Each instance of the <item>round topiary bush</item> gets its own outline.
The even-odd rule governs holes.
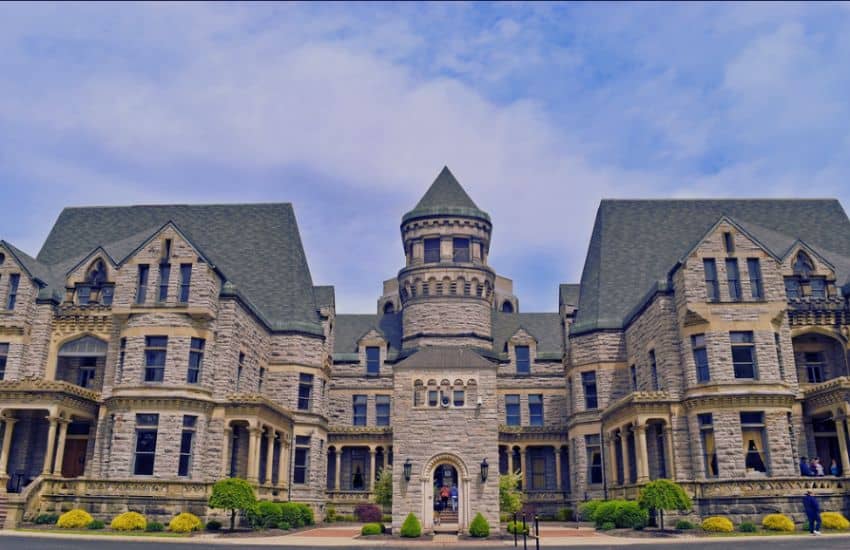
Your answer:
[[[86,528],[93,520],[92,516],[84,510],[80,509],[73,509],[61,515],[56,523],[57,527],[68,529],[79,529]]]
[[[361,535],[363,536],[380,535],[383,530],[381,524],[377,523],[367,523],[362,526],[361,531]]]
[[[707,532],[716,532],[729,533],[734,531],[734,527],[731,521],[727,518],[720,516],[713,516],[704,520],[701,524],[702,529]]]
[[[675,524],[675,528],[678,530],[691,530],[695,528],[695,525],[691,522],[687,520],[680,520]]]
[[[172,518],[169,524],[169,530],[176,533],[185,533],[200,530],[202,526],[201,520],[193,514],[187,512],[183,512]]]
[[[477,513],[470,524],[469,533],[472,537],[479,538],[485,538],[489,536],[490,532],[490,525],[481,513]]]
[[[164,531],[165,527],[162,523],[153,521],[154,522],[148,522],[145,528],[145,532],[160,532]]]
[[[742,522],[737,529],[741,532],[748,533],[753,533],[757,531],[757,528],[755,524],[751,522]]]
[[[792,532],[796,529],[792,519],[782,514],[769,514],[762,519],[762,528],[773,531]]]
[[[105,523],[101,520],[95,519],[90,523],[88,524],[87,529],[93,530],[97,530],[104,529],[105,527]]]
[[[826,529],[837,530],[845,530],[850,529],[850,521],[840,513],[836,512],[823,512],[821,515],[822,527]]]
[[[408,538],[417,538],[421,536],[421,524],[417,517],[411,512],[408,515],[402,525],[400,532],[401,537]]]
[[[523,525],[521,521],[514,522],[510,521],[507,525],[507,529],[509,533],[514,534],[524,534],[522,533],[529,534],[529,526],[530,525],[526,524],[523,530]]]
[[[115,530],[122,531],[130,531],[137,530],[144,531],[148,525],[146,519],[142,514],[135,512],[126,512],[115,517],[111,522],[110,527]]]
[[[40,525],[51,525],[56,524],[60,516],[54,513],[46,513],[44,514],[40,514],[34,519],[34,523]]]

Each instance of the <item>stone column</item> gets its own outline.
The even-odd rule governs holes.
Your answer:
[[[672,480],[676,480],[674,441],[674,434],[672,426],[668,423],[665,427],[664,432],[665,436],[664,443],[665,443],[666,471],[668,478]]]
[[[554,446],[553,449],[555,454],[554,458],[555,462],[556,480],[556,491],[560,492],[563,486],[562,479],[561,449],[560,446]]]
[[[373,445],[369,447],[370,461],[369,481],[368,488],[371,493],[374,489],[375,472],[376,462],[376,449]]]
[[[383,449],[382,458],[382,471],[386,469],[387,468],[388,458],[389,450],[388,452],[388,447],[384,447]]]
[[[249,434],[248,456],[247,475],[248,481],[254,482],[258,482],[259,442],[259,440],[261,429],[255,426],[251,426],[248,428]]]
[[[845,416],[835,417],[835,422],[841,460],[842,477],[850,476],[850,456],[848,456],[847,440],[846,439]]]
[[[636,456],[637,468],[637,479],[639,483],[649,481],[649,469],[647,448],[646,441],[646,424],[637,424],[634,429],[635,433]]]
[[[233,441],[232,434],[233,430],[228,423],[223,430],[223,446],[222,453],[221,476],[222,478],[226,478],[230,476],[230,466],[232,459],[232,445]]]
[[[48,475],[52,472],[54,453],[56,442],[57,429],[59,418],[52,416],[47,417],[50,423],[47,438],[47,444],[42,473],[44,475]]]
[[[336,456],[335,466],[334,489],[336,491],[341,491],[341,468],[343,452],[343,447],[339,445],[336,449],[335,458]]]
[[[526,464],[527,460],[526,453],[526,446],[524,445],[519,446],[520,451],[519,455],[520,459],[521,485],[523,491],[527,490],[526,483],[528,478],[526,470]]]
[[[59,434],[55,463],[53,470],[53,475],[61,476],[61,472],[63,463],[68,426],[71,420],[60,419]]]
[[[288,480],[289,446],[287,441],[285,432],[280,432],[280,446],[278,469],[278,486],[288,486]]]
[[[609,481],[609,485],[614,485],[618,482],[617,475],[616,438],[619,436],[614,432],[610,432],[606,442],[607,446],[608,460],[607,460],[609,475],[608,479]]]
[[[3,419],[5,422],[5,426],[4,435],[2,443],[2,449],[0,449],[0,478],[6,477],[11,445],[14,426],[17,421],[17,419],[10,417],[6,417]]]
[[[273,479],[272,472],[273,468],[274,446],[275,431],[270,428],[267,435],[267,448],[266,459],[265,482],[267,484],[271,484]]]
[[[630,483],[630,463],[628,447],[628,426],[623,426],[620,430],[621,452],[623,468],[623,484],[626,485]]]
[[[508,447],[509,459],[509,463],[510,473],[512,474],[516,472],[516,467],[514,453],[514,446],[512,445]]]

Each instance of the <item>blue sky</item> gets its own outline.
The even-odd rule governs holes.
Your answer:
[[[556,311],[558,283],[578,281],[596,209],[602,197],[839,197],[846,206],[850,197],[850,5],[837,3],[461,4],[1,4],[0,20],[0,236],[35,255],[62,207],[72,205],[293,201],[316,284],[335,284],[339,312],[373,312],[383,279],[392,278],[403,262],[398,223],[446,164],[495,223],[490,262],[500,274],[514,279],[522,311]]]

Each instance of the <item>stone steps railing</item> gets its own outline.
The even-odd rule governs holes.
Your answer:
[[[765,497],[802,496],[808,489],[817,494],[850,494],[850,477],[768,477],[756,479],[744,479],[710,480],[695,482],[678,482],[692,498],[749,497]],[[617,498],[634,500],[638,498],[642,483],[623,486],[609,487],[608,494],[611,499]]]

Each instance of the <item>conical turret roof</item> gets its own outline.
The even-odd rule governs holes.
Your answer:
[[[444,166],[440,173],[414,208],[403,216],[403,223],[417,218],[447,215],[455,215],[478,218],[490,222],[489,215],[478,207],[459,183],[448,167]]]

